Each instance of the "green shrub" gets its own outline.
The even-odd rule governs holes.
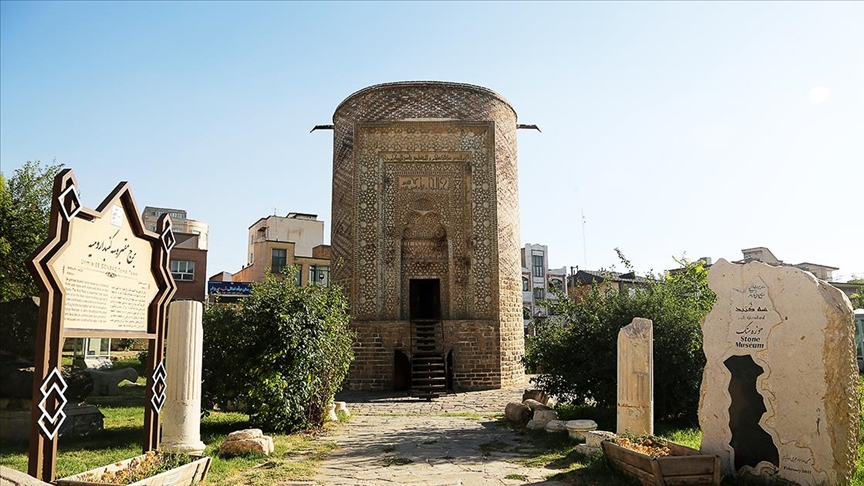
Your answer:
[[[544,391],[576,404],[590,401],[602,408],[615,408],[617,398],[617,340],[619,330],[638,316],[653,320],[654,348],[654,399],[656,419],[682,419],[695,422],[698,408],[699,391],[705,359],[702,349],[701,321],[710,310],[715,298],[713,293],[707,286],[707,271],[701,263],[684,262],[684,269],[663,277],[649,276],[646,286],[619,293],[603,282],[592,284],[577,302],[566,298],[547,302],[557,319],[550,318],[538,328],[537,336],[527,343],[525,361],[527,366],[542,370],[543,374],[533,379],[535,384]]]
[[[346,302],[339,288],[314,285],[303,287],[295,286],[293,278],[269,275],[263,283],[253,284],[251,295],[236,305],[218,304],[209,306],[204,315],[204,343],[202,395],[206,405],[239,409],[249,414],[252,424],[271,430],[287,432],[320,426],[327,415],[327,406],[341,386],[353,357],[353,334],[348,328],[349,317]]]

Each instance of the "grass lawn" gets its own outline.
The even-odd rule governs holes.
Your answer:
[[[202,440],[207,446],[204,454],[213,458],[206,484],[227,486],[236,484],[267,485],[280,481],[309,479],[313,477],[316,464],[335,447],[334,443],[315,439],[315,433],[301,433],[289,435],[273,434],[275,451],[268,457],[252,455],[223,459],[216,456],[218,448],[230,432],[248,427],[248,416],[241,413],[212,411],[207,417],[202,418],[201,429]],[[75,474],[142,454],[144,399],[144,386],[146,381],[143,377],[138,380],[138,386],[123,386],[119,396],[101,397],[88,397],[87,402],[98,406],[104,417],[104,431],[97,436],[65,439],[61,437],[58,443],[58,453],[56,473],[58,478]],[[14,443],[0,442],[0,465],[26,472],[28,468],[28,452],[26,443]]]

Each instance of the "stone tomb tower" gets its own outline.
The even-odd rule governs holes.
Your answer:
[[[352,389],[412,389],[416,395],[430,397],[449,389],[461,390],[497,388],[515,383],[524,377],[520,358],[524,355],[516,146],[516,112],[501,95],[480,86],[440,82],[400,82],[370,86],[354,93],[340,104],[334,114],[332,233],[333,282],[346,289],[357,337],[348,385]]]

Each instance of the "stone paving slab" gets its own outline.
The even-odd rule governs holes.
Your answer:
[[[524,387],[452,394],[432,401],[418,400],[399,393],[348,392],[337,395],[337,400],[346,402],[354,418],[324,439],[338,443],[339,447],[319,465],[316,480],[319,484],[340,486],[355,485],[383,486],[404,485],[464,486],[533,484],[552,486],[566,484],[543,479],[559,471],[550,469],[528,467],[513,461],[529,457],[534,448],[498,418],[509,401],[520,401],[524,389],[530,387],[526,382]]]
[[[528,467],[510,461],[526,458],[533,449],[521,442],[521,438],[498,419],[443,416],[424,416],[414,414],[398,416],[359,415],[328,438],[340,446],[319,465],[316,479],[320,484],[341,485],[386,485],[407,484],[440,485],[478,485],[565,484],[556,482],[544,481],[544,477],[554,474],[555,470]]]

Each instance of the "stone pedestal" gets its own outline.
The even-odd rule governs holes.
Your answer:
[[[196,301],[175,301],[169,307],[167,330],[167,349],[165,362],[167,375],[166,394],[166,401],[162,411],[163,425],[162,450],[174,452],[186,452],[193,455],[199,455],[204,452],[205,446],[200,437],[201,387],[202,367],[203,331],[202,323],[203,305]]]
[[[619,331],[617,349],[617,377],[618,381],[617,404],[617,434],[649,435],[653,434],[653,324],[651,320],[642,318],[634,318],[632,322]]]
[[[567,430],[570,438],[583,442],[586,440],[586,434],[597,429],[597,423],[592,420],[573,420],[565,422],[565,427]]]

